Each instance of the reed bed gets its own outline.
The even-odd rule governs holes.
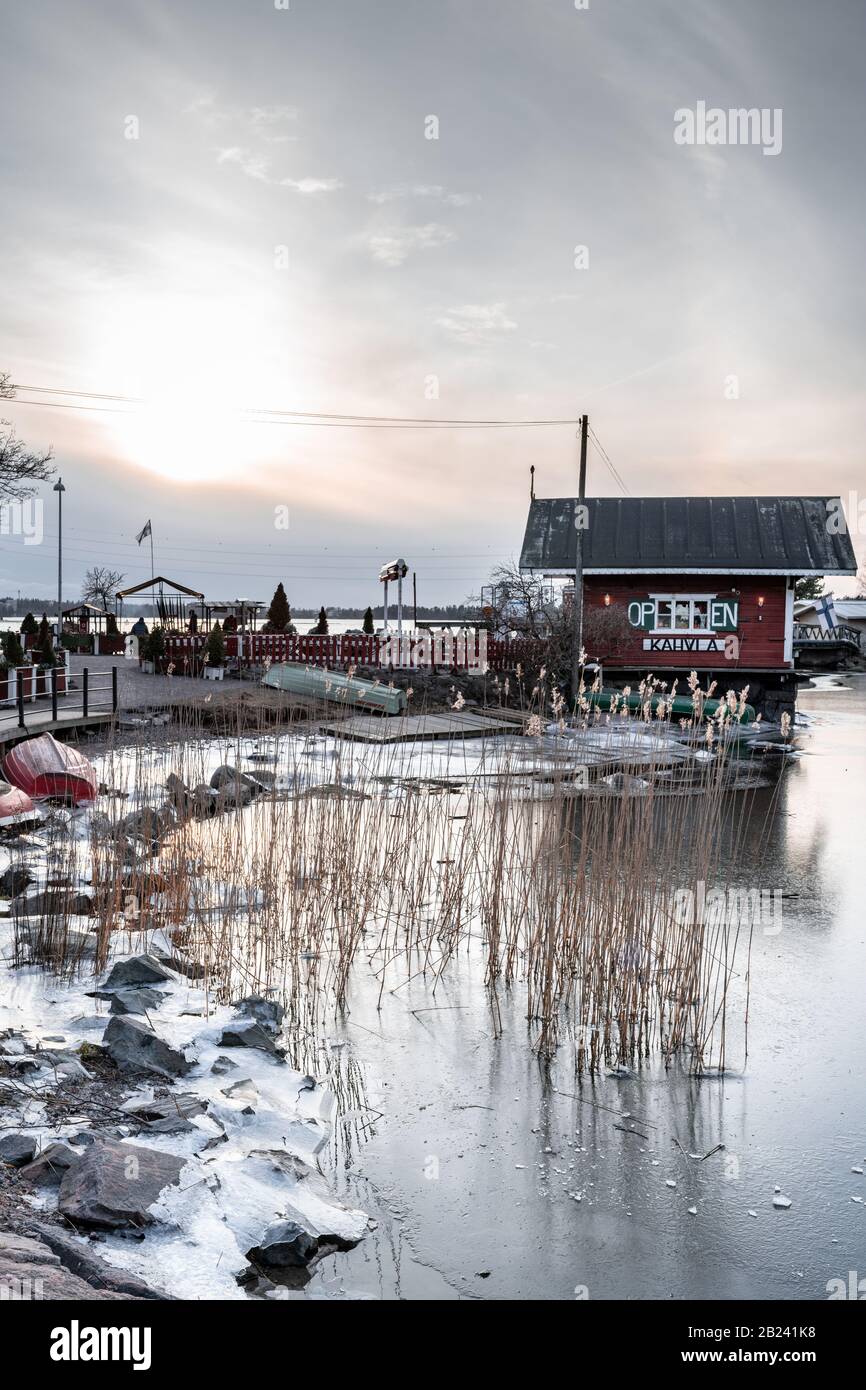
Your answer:
[[[641,711],[591,709],[584,692],[570,719],[542,674],[514,736],[441,745],[367,744],[316,734],[314,721],[290,734],[250,725],[248,708],[234,730],[215,737],[194,708],[182,727],[144,728],[133,739],[110,745],[100,762],[104,782],[130,796],[106,796],[91,815],[84,849],[61,824],[53,854],[66,853],[65,872],[80,872],[84,850],[96,919],[94,969],[101,969],[118,934],[162,929],[178,949],[205,969],[205,982],[219,999],[251,991],[270,992],[286,1003],[296,1048],[304,1051],[347,1005],[353,987],[374,989],[384,1011],[389,993],[422,979],[434,994],[439,978],[462,954],[482,959],[493,1028],[501,1032],[501,991],[523,990],[530,1044],[546,1058],[569,1042],[578,1074],[657,1055],[697,1072],[727,1068],[733,1022],[740,1060],[745,1050],[753,921],[741,913],[682,913],[683,892],[701,900],[701,886],[733,887],[738,851],[753,819],[754,782],[739,790],[743,694],[730,697],[718,719],[704,719],[704,695],[692,681],[693,718],[674,722],[664,704],[653,713],[649,698],[664,688],[646,681]],[[269,782],[246,807],[203,818],[165,787],[172,774],[190,789],[206,783],[218,762]],[[19,958],[42,959],[55,970],[83,967],[91,958],[65,956],[64,941],[74,935],[60,910],[26,926]],[[158,813],[142,839],[123,832],[122,821],[138,808]]]

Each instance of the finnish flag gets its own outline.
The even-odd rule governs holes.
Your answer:
[[[837,627],[838,622],[832,594],[820,597],[816,603],[816,615],[821,629],[826,632]]]

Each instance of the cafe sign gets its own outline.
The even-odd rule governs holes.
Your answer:
[[[628,607],[628,617],[631,625],[648,633],[642,645],[645,651],[682,653],[699,652],[726,652],[726,636],[737,632],[739,609],[738,600],[705,594],[666,594],[649,596],[645,599],[632,601]]]

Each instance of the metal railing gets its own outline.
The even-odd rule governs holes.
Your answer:
[[[69,671],[66,672],[62,690],[58,688],[58,667],[46,672],[48,688],[41,694],[26,694],[25,682],[17,680],[15,704],[0,708],[0,732],[8,732],[12,726],[21,730],[36,729],[47,722],[44,717],[50,705],[51,723],[84,722],[93,716],[117,713],[118,704],[118,668],[113,666],[109,672],[93,672],[85,667],[80,673],[80,684],[71,687]],[[35,685],[35,671],[31,679]]]
[[[802,624],[796,623],[794,627],[793,638],[795,645],[824,644],[835,644],[844,643],[858,648],[862,647],[860,630],[845,624],[839,624],[833,627],[823,628],[817,624]]]

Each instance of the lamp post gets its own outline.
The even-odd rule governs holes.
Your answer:
[[[62,482],[62,478],[58,478],[52,490],[58,494],[58,606],[56,640],[58,649],[61,645],[62,625],[62,496],[66,489]]]

